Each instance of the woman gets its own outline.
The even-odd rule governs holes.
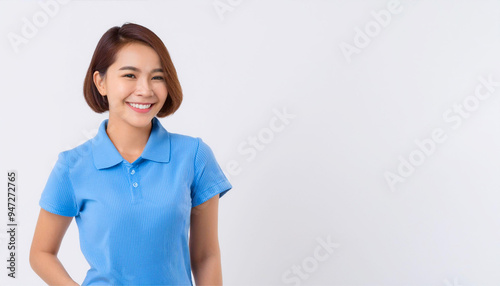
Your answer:
[[[232,188],[217,162],[211,149],[201,138],[172,133],[164,129],[157,117],[166,117],[178,109],[182,100],[182,93],[175,69],[165,45],[151,30],[137,24],[127,23],[120,27],[113,27],[104,34],[97,45],[84,82],[84,96],[91,109],[98,113],[109,111],[109,118],[102,122],[95,137],[72,149],[60,153],[39,200],[41,208],[30,252],[30,264],[34,271],[49,285],[79,285],[69,275],[57,257],[62,239],[74,216],[78,226],[81,250],[90,266],[82,285],[192,285],[191,270],[197,285],[222,285],[221,260],[217,234],[218,200]]]

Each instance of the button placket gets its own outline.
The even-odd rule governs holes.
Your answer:
[[[142,198],[142,195],[140,191],[140,179],[138,171],[138,166],[136,165],[132,165],[127,169],[130,185],[131,183],[131,190],[132,202],[136,202]]]

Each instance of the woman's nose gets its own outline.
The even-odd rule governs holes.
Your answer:
[[[137,82],[136,88],[138,93],[145,96],[149,96],[153,94],[152,87],[151,89],[151,84],[147,77],[141,77]]]

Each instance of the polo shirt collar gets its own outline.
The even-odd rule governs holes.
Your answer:
[[[101,123],[96,136],[91,140],[92,144],[93,156],[95,166],[99,169],[107,168],[115,165],[125,160],[118,151],[106,133],[107,124],[110,119],[104,119]],[[146,159],[158,162],[168,163],[170,160],[170,135],[168,131],[164,129],[159,120],[155,116],[152,120],[152,129],[149,138],[140,158]]]

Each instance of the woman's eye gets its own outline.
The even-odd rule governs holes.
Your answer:
[[[161,76],[156,76],[152,78],[158,80],[162,80],[165,79]]]
[[[128,74],[124,75],[124,77],[132,78],[136,77],[132,74]]]

